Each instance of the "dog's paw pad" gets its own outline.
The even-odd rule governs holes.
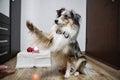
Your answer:
[[[78,76],[79,74],[79,72],[75,72],[74,75],[74,76]]]

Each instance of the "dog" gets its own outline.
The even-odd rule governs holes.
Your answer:
[[[61,56],[62,55],[64,55],[66,59],[65,65],[66,63],[66,69],[64,77],[67,78],[68,78],[72,75],[75,75],[76,76],[80,74],[81,73],[83,73],[83,68],[84,70],[87,61],[84,54],[81,51],[79,45],[77,41],[77,37],[79,32],[80,26],[79,21],[81,17],[81,16],[74,11],[72,10],[68,10],[64,8],[60,8],[62,9],[56,10],[57,14],[57,16],[54,22],[54,24],[51,29],[50,32],[43,32],[43,31],[39,29],[29,21],[26,22],[26,24],[28,28],[32,33],[36,35],[37,39],[36,38],[36,43],[41,44],[46,48],[50,50],[52,54],[53,53],[60,55],[58,54],[59,52]]]

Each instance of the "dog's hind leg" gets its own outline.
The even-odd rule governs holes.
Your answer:
[[[31,23],[32,22],[27,21],[26,24],[27,28],[34,34],[35,34],[35,35],[37,38],[36,42],[39,43],[45,44],[44,45],[44,47],[48,47],[47,48],[51,46],[53,41],[53,39],[52,35],[51,35],[48,33],[44,32],[41,30],[40,30]]]
[[[75,65],[75,67],[72,73],[70,74],[75,74],[75,72],[83,73],[82,72],[85,67],[86,63],[87,62],[85,58],[82,58],[78,59],[78,60]]]

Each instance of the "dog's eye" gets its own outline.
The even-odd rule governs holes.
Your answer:
[[[68,15],[64,15],[65,18],[68,18]]]

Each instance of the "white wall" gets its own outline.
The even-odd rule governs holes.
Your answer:
[[[10,3],[9,5],[9,0],[0,0],[0,13],[2,13],[9,17],[9,9]]]
[[[35,25],[41,29],[45,31],[48,31],[49,33],[49,30],[54,23],[54,20],[56,16],[56,10],[61,8],[63,7],[67,9],[72,9],[81,15],[82,18],[80,22],[81,26],[80,32],[78,38],[79,43],[82,51],[85,51],[85,44],[86,40],[85,42],[86,34],[86,0],[22,0],[21,21],[21,50],[25,50],[28,47],[34,45],[32,44],[33,40],[33,36],[31,35],[26,27],[26,20],[29,20],[35,24],[33,25]]]

